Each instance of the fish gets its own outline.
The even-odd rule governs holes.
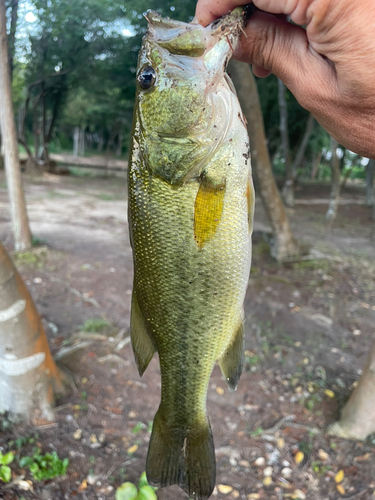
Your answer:
[[[251,238],[255,198],[251,174],[249,142],[245,121],[232,82],[225,70],[240,37],[243,23],[243,11],[239,8],[204,28],[194,20],[188,23],[173,20],[151,11],[147,11],[148,28],[141,45],[136,76],[137,81],[130,160],[128,170],[128,210],[130,239],[133,253],[134,269],[130,327],[132,347],[140,376],[144,373],[155,353],[159,356],[161,379],[161,394],[160,405],[154,419],[146,464],[147,479],[152,486],[162,487],[177,484],[190,496],[198,500],[207,500],[215,487],[216,468],[214,444],[206,407],[207,392],[210,376],[217,360],[230,390],[236,390],[241,373],[243,361],[244,323],[243,304],[248,283],[251,260]]]

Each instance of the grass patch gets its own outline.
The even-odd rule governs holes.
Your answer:
[[[84,332],[101,332],[106,329],[112,326],[110,322],[101,318],[92,318],[94,319],[89,319],[85,321],[84,325],[80,329]]]
[[[112,201],[121,200],[122,198],[122,197],[118,195],[114,195],[103,193],[102,192],[99,196],[100,199],[104,201]]]
[[[83,168],[73,167],[68,167],[68,168],[70,175],[77,177],[85,178],[90,177],[96,177],[99,175],[95,172],[94,172],[91,170]]]
[[[316,270],[320,269],[324,272],[328,272],[331,270],[332,266],[331,262],[329,260],[325,259],[317,259],[313,260],[307,260],[293,263],[293,269],[296,270]]]

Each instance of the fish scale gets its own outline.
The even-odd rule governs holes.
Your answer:
[[[215,484],[215,456],[212,435],[206,412],[206,400],[209,381],[214,365],[218,361],[230,388],[236,389],[242,366],[243,328],[243,304],[250,270],[251,252],[251,237],[254,199],[249,160],[249,142],[239,103],[223,66],[237,42],[243,17],[241,10],[237,10],[207,28],[161,18],[157,13],[147,13],[149,29],[144,38],[140,53],[137,73],[138,85],[134,117],[132,150],[129,166],[129,223],[134,262],[134,279],[131,319],[132,344],[139,371],[142,376],[156,350],[159,355],[161,374],[161,402],[155,418],[149,448],[146,471],[150,484],[163,487],[176,483],[197,500],[209,499]],[[207,49],[202,49],[202,39]]]

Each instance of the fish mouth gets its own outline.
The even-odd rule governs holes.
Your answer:
[[[168,50],[171,54],[180,55],[184,55],[192,57],[202,57],[216,45],[221,39],[226,39],[233,55],[234,51],[246,21],[243,8],[236,8],[233,11],[214,21],[206,27],[201,26],[195,19],[190,23],[186,23],[174,20],[167,17],[163,17],[157,12],[150,10],[145,14],[148,24],[148,30],[146,34],[147,39]]]

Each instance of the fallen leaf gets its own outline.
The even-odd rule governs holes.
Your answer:
[[[336,487],[338,491],[341,495],[344,495],[345,493],[345,489],[341,484],[337,484]]]
[[[250,463],[246,460],[241,460],[240,462],[239,460],[239,465],[243,467],[248,468],[250,467]]]
[[[336,474],[335,478],[335,482],[337,483],[341,483],[345,477],[344,472],[342,469]]]
[[[233,498],[239,498],[240,494],[238,490],[233,490],[232,495]]]
[[[285,444],[285,442],[284,438],[278,438],[277,441],[277,447],[280,449],[284,448]]]
[[[228,485],[220,484],[217,486],[218,491],[223,494],[226,495],[232,492],[234,488]]]
[[[304,459],[304,453],[302,451],[298,451],[295,456],[295,462],[298,466]]]
[[[78,489],[79,492],[81,492],[86,489],[87,489],[87,480],[85,479],[84,478],[80,485]]]
[[[327,462],[329,458],[329,457],[328,453],[324,450],[323,449],[319,449],[318,451],[318,455],[321,461],[322,460],[323,462]]]
[[[260,494],[256,493],[251,493],[246,497],[250,500],[257,500],[261,498]]]
[[[332,390],[328,389],[327,388],[324,392],[324,394],[328,397],[332,399],[335,398],[335,394]]]
[[[365,461],[369,459],[371,455],[370,453],[365,453],[364,455],[360,456],[354,458],[355,461]]]
[[[263,484],[266,486],[270,486],[272,483],[272,477],[270,476],[268,476],[263,479]]]
[[[128,454],[133,454],[138,450],[138,446],[139,445],[135,444],[134,445],[128,448],[127,451]]]
[[[217,386],[216,391],[219,395],[223,395],[225,391],[224,390],[223,388],[219,387],[218,388]]]
[[[304,500],[306,499],[306,495],[305,494],[302,490],[296,489],[293,493],[291,497],[294,500]]]

